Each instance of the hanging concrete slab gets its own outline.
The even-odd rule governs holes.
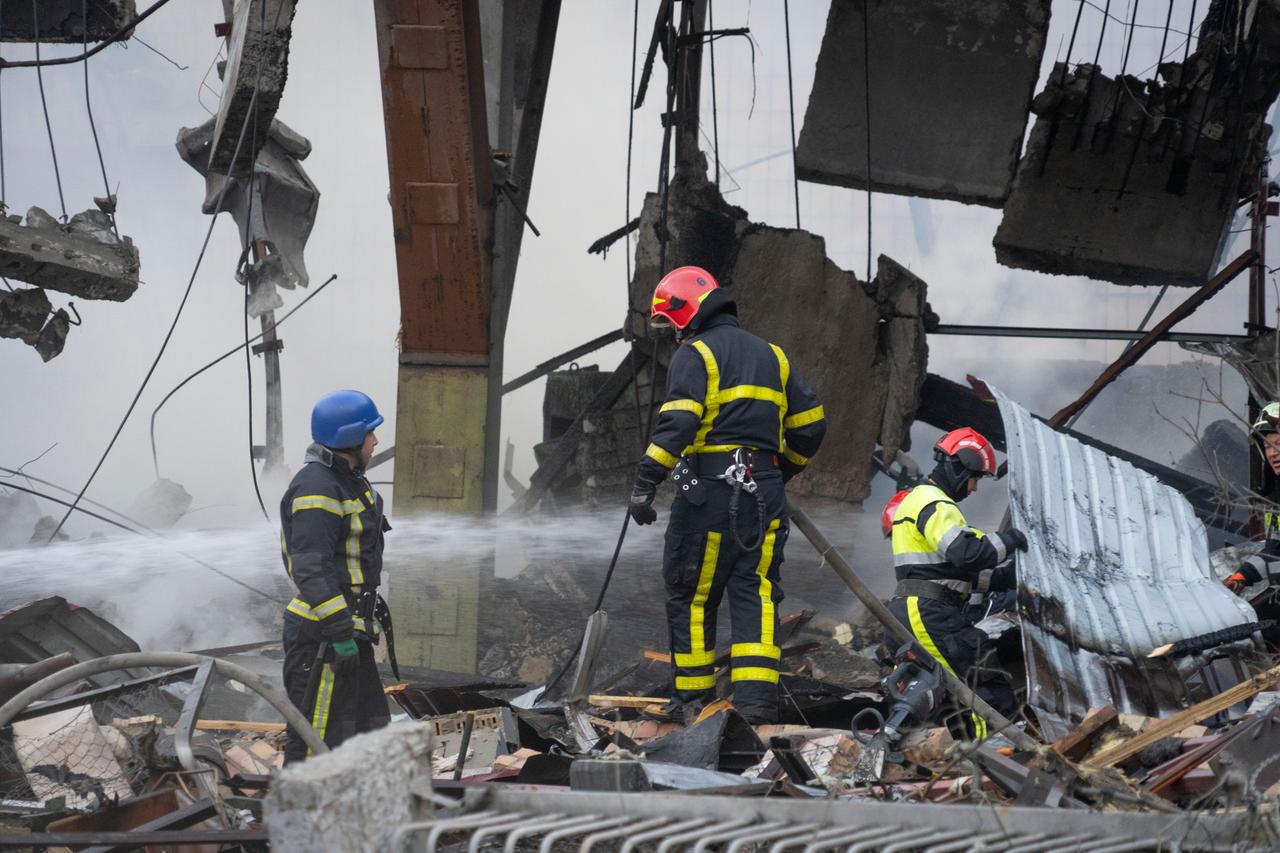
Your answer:
[[[128,236],[116,237],[107,214],[95,209],[75,214],[65,226],[41,208],[33,207],[28,210],[24,223],[18,216],[0,217],[0,275],[87,299],[126,301],[138,287],[139,253]]]
[[[39,3],[11,2],[4,5],[3,24],[0,28],[0,41],[11,42],[71,43],[80,45],[85,38],[91,45],[114,34],[136,18],[136,0],[95,0],[87,4],[82,0],[39,0]],[[131,29],[121,40],[128,39],[132,33]]]
[[[864,43],[869,44],[871,149],[870,181],[876,191],[999,206],[1007,196],[1016,166],[1048,29],[1050,0],[877,0],[867,9],[865,0],[833,0],[796,153],[796,172],[803,180],[864,189],[868,186],[867,81]]]
[[[1027,532],[1030,548],[1018,557],[1019,599],[1030,704],[1047,738],[1056,739],[1081,720],[1090,707],[1113,706],[1119,712],[1165,717],[1238,681],[1253,645],[1247,642],[1214,650],[1225,657],[1211,665],[1201,656],[1151,660],[1145,656],[1160,645],[1257,620],[1253,608],[1222,585],[1210,571],[1205,529],[1183,496],[1144,471],[1055,431],[992,387],[1004,424],[1008,451],[1010,507],[1014,526]]]

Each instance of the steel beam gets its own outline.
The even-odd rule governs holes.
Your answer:
[[[1064,425],[1071,417],[1089,404],[1107,386],[1129,367],[1136,363],[1165,335],[1177,324],[1190,315],[1237,276],[1256,262],[1258,258],[1257,252],[1250,248],[1226,266],[1139,339],[1102,372],[1092,385],[1076,400],[1056,413],[1048,422],[1055,429]]]
[[[964,336],[1056,339],[1108,340],[1138,341],[1145,337],[1146,332],[1135,330],[1111,329],[1076,329],[1064,328],[942,324],[928,332],[932,334]],[[1242,342],[1251,339],[1248,335],[1203,332],[1187,333],[1167,332],[1157,339],[1162,342],[1184,343],[1227,342]]]

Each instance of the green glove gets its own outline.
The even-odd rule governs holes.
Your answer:
[[[358,655],[358,648],[354,639],[348,639],[346,640],[333,642],[332,646],[336,655],[340,657],[352,657]]]

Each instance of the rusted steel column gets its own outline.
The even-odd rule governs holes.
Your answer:
[[[394,510],[397,515],[431,512],[477,512],[482,508],[485,458],[486,420],[490,356],[492,181],[477,0],[374,0],[402,320],[397,408]],[[474,668],[476,611],[481,564],[449,566],[398,566],[390,601],[406,662],[462,672]]]

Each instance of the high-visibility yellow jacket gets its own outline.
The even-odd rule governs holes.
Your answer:
[[[747,448],[779,454],[779,464],[786,476],[801,471],[818,449],[826,432],[825,414],[819,399],[781,349],[742,329],[733,313],[721,313],[710,318],[701,330],[677,349],[668,368],[667,394],[641,467],[641,475],[659,483],[682,456]]]
[[[899,505],[894,518],[892,543],[897,580],[915,579],[937,581],[965,593],[969,584],[977,581],[979,573],[1004,561],[1008,554],[1007,546],[999,534],[987,534],[968,525],[957,505],[942,489],[928,481],[912,489]]]

